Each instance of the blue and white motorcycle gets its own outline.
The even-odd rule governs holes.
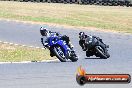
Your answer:
[[[43,38],[41,38],[41,41],[44,47],[48,48],[50,50],[50,54],[52,57],[55,56],[62,62],[66,62],[69,58],[72,62],[74,62],[78,60],[77,54],[76,56],[74,49],[73,51],[73,47],[72,49],[67,45],[66,41],[61,39],[62,38],[58,38],[60,37],[55,35],[57,34],[52,34],[51,36],[50,34],[50,37],[48,37],[46,46],[44,43],[46,42],[43,42]]]

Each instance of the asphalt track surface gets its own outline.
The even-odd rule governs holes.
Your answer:
[[[87,34],[95,35],[101,37],[106,44],[109,44],[110,47],[109,50],[111,57],[107,59],[99,59],[94,57],[88,58],[85,56],[85,52],[83,52],[78,44],[78,34],[81,30],[79,29],[74,29],[59,27],[45,25],[31,24],[27,24],[19,22],[11,21],[7,21],[1,20],[0,23],[0,40],[2,41],[11,42],[15,43],[42,47],[40,40],[39,27],[44,26],[53,31],[56,31],[66,35],[70,36],[71,41],[75,47],[75,49],[80,59],[76,62],[70,62],[70,61],[63,63],[59,61],[52,62],[46,63],[47,62],[42,63],[38,63],[8,64],[1,64],[0,67],[0,88],[81,88],[79,87],[86,88],[130,88],[132,87],[132,83],[128,84],[87,84],[83,86],[78,85],[76,82],[76,78],[75,78],[77,70],[77,69],[81,64],[84,69],[85,69],[87,73],[93,73],[97,74],[102,73],[106,74],[109,73],[115,74],[120,73],[126,74],[125,73],[132,75],[132,35],[126,35],[118,33],[112,33],[96,31],[86,30],[82,30]]]

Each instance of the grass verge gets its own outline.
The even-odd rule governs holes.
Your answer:
[[[4,18],[11,19],[28,21],[41,22],[53,23],[66,25],[82,27],[94,27],[99,28],[105,30],[112,30],[120,32],[132,33],[132,8],[130,7],[126,7],[112,6],[114,7],[108,6],[103,6],[85,5],[67,4],[48,3],[40,3],[22,2],[14,2],[4,1],[0,1],[0,18]]]
[[[49,52],[46,48],[46,50],[33,48],[20,46],[16,46],[2,43],[0,43],[0,62],[13,62],[28,61],[36,61],[49,60],[51,58],[49,54]]]

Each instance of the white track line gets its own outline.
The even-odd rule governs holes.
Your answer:
[[[44,60],[36,62],[28,61],[15,62],[0,62],[0,64],[19,64],[32,63],[46,63],[44,62],[48,63],[50,62],[54,62],[58,61],[56,62],[60,61],[57,59],[53,59],[55,60]]]
[[[17,44],[13,43],[0,41],[0,43],[9,44],[9,45],[20,46],[33,48],[40,49],[44,49],[46,48],[37,47],[24,45]]]
[[[44,50],[46,48],[37,47],[24,45],[17,44],[6,42],[0,41],[0,43],[8,44],[16,46],[20,46],[33,48],[39,49],[43,49]],[[4,64],[15,63],[35,63],[31,61],[23,61],[21,62],[0,62],[0,64]],[[55,60],[46,60],[38,61],[36,61],[41,63],[42,62],[51,62],[60,61],[57,59],[53,59]]]

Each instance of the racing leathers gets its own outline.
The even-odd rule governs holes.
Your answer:
[[[60,33],[48,31],[47,35],[46,36],[42,36],[41,41],[43,45],[45,48],[49,48],[50,50],[51,51],[53,50],[51,49],[50,48],[48,45],[48,43],[49,37],[53,35],[53,36],[57,36],[58,38],[63,40],[66,41],[67,44],[71,50],[73,49],[73,45],[72,45],[68,36],[64,35],[62,36]],[[52,57],[53,56],[52,52],[50,52],[50,56]]]
[[[91,43],[90,42],[92,43],[94,38],[96,38],[99,45],[101,45],[103,48],[108,47],[103,43],[102,39],[98,38],[100,37],[94,36],[90,36],[92,35],[88,36],[86,34],[84,38],[79,40],[79,45],[82,47],[83,51],[87,51],[89,48],[87,44],[89,43],[87,42]]]

